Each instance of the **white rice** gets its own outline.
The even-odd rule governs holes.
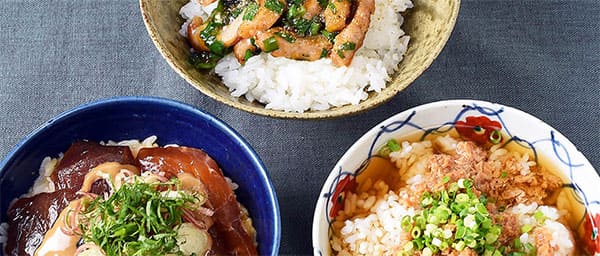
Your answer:
[[[400,220],[405,216],[415,216],[415,209],[409,208],[402,204],[400,197],[393,192],[389,192],[384,198],[378,200],[370,209],[371,214],[365,217],[345,221],[341,233],[343,237],[343,242],[348,246],[345,250],[341,250],[341,241],[334,240],[333,246],[335,251],[340,251],[340,255],[347,253],[351,254],[374,255],[396,255],[390,248],[397,248],[409,241],[407,235],[403,236],[398,234],[406,233],[401,229]]]
[[[519,224],[522,226],[528,225],[532,227],[531,231],[522,234],[519,239],[523,244],[528,243],[535,244],[535,238],[532,232],[538,229],[545,229],[551,236],[549,243],[552,247],[559,248],[554,254],[554,256],[568,255],[572,255],[575,248],[573,237],[567,227],[558,221],[561,216],[561,214],[557,208],[546,206],[539,206],[535,203],[526,205],[522,203],[508,209],[508,211],[518,215]],[[541,223],[535,219],[534,214],[538,211],[543,213],[545,220]]]
[[[265,104],[265,108],[295,112],[303,112],[309,110],[325,110],[333,107],[351,104],[357,104],[361,101],[366,99],[370,91],[379,92],[386,87],[386,82],[391,79],[390,75],[394,73],[406,50],[410,37],[400,28],[403,22],[402,12],[414,6],[410,0],[375,0],[376,7],[363,45],[358,51],[349,67],[335,67],[328,58],[312,62],[273,57],[269,54],[262,53],[249,59],[245,65],[240,65],[232,54],[225,57],[219,61],[214,71],[221,77],[233,96],[239,97],[243,96],[250,101],[258,101]],[[188,21],[182,25],[181,35],[188,36],[185,28],[191,17],[195,16],[205,16],[210,10],[203,10],[196,0],[192,0],[180,9],[180,15]]]

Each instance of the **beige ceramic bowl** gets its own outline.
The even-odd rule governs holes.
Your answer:
[[[313,119],[338,117],[357,113],[374,107],[388,100],[405,88],[427,69],[440,52],[447,41],[453,29],[458,15],[460,0],[413,0],[415,7],[406,13],[403,29],[411,38],[404,60],[399,65],[399,69],[393,76],[387,87],[379,93],[370,93],[368,98],[357,105],[348,105],[323,111],[310,111],[302,113],[289,112],[267,109],[260,103],[247,101],[244,97],[232,97],[227,88],[221,81],[219,77],[196,69],[188,62],[189,46],[185,38],[177,33],[184,21],[179,14],[179,9],[190,0],[140,0],[141,10],[146,27],[151,38],[162,55],[176,72],[198,90],[216,100],[236,108],[256,114],[280,118]]]

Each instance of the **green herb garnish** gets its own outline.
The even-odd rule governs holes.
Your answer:
[[[356,46],[356,44],[352,42],[347,42],[340,45],[339,49],[342,50],[355,50]]]
[[[345,58],[344,51],[355,50],[356,46],[356,44],[352,42],[346,42],[342,44],[341,44],[336,51],[336,52],[340,58]]]
[[[412,240],[403,247],[402,255],[414,255],[417,251],[422,255],[432,255],[451,248],[461,251],[469,247],[480,255],[503,255],[497,240],[503,228],[498,224],[494,224],[492,218],[486,208],[487,201],[485,197],[478,198],[473,191],[473,184],[471,180],[461,179],[459,181],[448,184],[448,188],[444,190],[435,192],[425,192],[421,198],[422,212],[414,216],[404,217],[401,224],[403,230],[410,233]],[[448,182],[450,177],[444,176],[443,181]],[[447,229],[448,224],[453,225],[455,229]]]
[[[493,144],[497,144],[501,142],[502,140],[502,135],[500,131],[499,130],[495,130],[490,133],[490,137],[489,138],[491,143]]]
[[[252,51],[248,49],[249,50],[246,50],[244,57],[244,62],[245,62],[254,55]]]
[[[331,10],[331,12],[334,14],[336,14],[337,10],[336,6],[331,2],[326,6]]]
[[[222,57],[222,56],[214,54],[214,53],[206,51],[201,51],[203,52],[194,52],[190,54],[189,61],[195,68],[200,69],[211,69],[215,67],[217,63]]]
[[[83,201],[83,209],[78,216],[84,243],[93,243],[97,245],[108,255],[150,255],[181,254],[176,240],[177,236],[177,229],[183,222],[183,210],[194,210],[205,201],[205,197],[201,195],[193,195],[176,189],[179,183],[176,179],[166,182],[145,183],[136,178],[133,183],[125,183],[112,195],[106,201],[101,195],[92,200]]]
[[[291,43],[293,43],[297,40],[296,39],[292,34],[285,32],[275,32],[275,36],[276,35],[282,38]]]
[[[282,3],[277,0],[266,0],[265,3],[265,7],[270,10],[276,13],[282,13],[284,7]]]
[[[331,42],[333,43],[336,36],[337,36],[338,32],[329,32],[325,30],[323,30],[322,29],[321,34],[324,36]]]
[[[323,48],[321,52],[320,58],[322,58],[326,57],[328,53],[327,49]]]
[[[387,158],[391,152],[400,151],[401,149],[401,147],[395,139],[391,139],[379,150],[379,154],[382,156]]]
[[[259,5],[253,2],[252,2],[248,4],[244,13],[244,15],[242,19],[246,21],[252,21],[256,15],[259,9]]]
[[[264,40],[263,39],[264,52],[271,52],[276,50],[280,48],[279,47],[277,40],[274,36],[272,36],[268,38]]]

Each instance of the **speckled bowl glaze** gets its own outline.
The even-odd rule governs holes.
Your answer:
[[[241,203],[247,207],[257,231],[258,248],[261,255],[278,255],[280,239],[280,218],[278,202],[268,174],[260,158],[245,140],[229,126],[208,113],[185,104],[161,98],[143,97],[120,97],[107,99],[80,106],[59,115],[41,126],[16,145],[0,163],[0,223],[5,222],[7,209],[12,200],[27,192],[38,175],[39,166],[45,156],[57,157],[59,153],[66,151],[73,141],[84,139],[92,141],[100,141],[134,139],[143,139],[152,135],[157,135],[159,145],[175,144],[203,149],[219,164],[225,174],[239,185],[236,194]]]
[[[600,194],[597,189],[600,184],[600,178],[598,174],[588,161],[567,138],[551,127],[535,117],[514,108],[488,102],[468,100],[451,100],[427,104],[410,109],[391,117],[377,125],[366,133],[350,147],[331,171],[319,195],[313,220],[312,241],[315,255],[330,255],[329,232],[333,217],[331,210],[337,200],[333,195],[344,191],[344,185],[357,176],[368,161],[390,138],[398,138],[404,135],[417,133],[421,135],[444,132],[453,128],[457,122],[463,123],[467,117],[473,116],[486,118],[500,123],[502,133],[508,136],[502,143],[516,143],[532,154],[537,162],[540,158],[565,176],[564,189],[575,198],[574,203],[583,207],[578,207],[581,211],[578,215],[580,228],[595,230],[596,235],[600,224]],[[600,245],[600,238],[591,236],[586,238]],[[596,255],[600,255],[600,246],[598,247]],[[584,224],[587,220],[588,225]]]
[[[247,101],[244,97],[233,97],[218,76],[195,69],[188,61],[190,47],[185,38],[177,33],[184,21],[179,14],[179,9],[190,0],[140,0],[140,6],[144,21],[149,34],[156,47],[174,70],[189,83],[201,92],[218,101],[228,105],[248,112],[266,116],[281,118],[309,119],[333,118],[358,113],[382,104],[404,89],[426,70],[441,51],[448,39],[454,27],[459,12],[460,0],[439,0],[435,1],[421,0],[413,0],[415,7],[406,13],[403,29],[411,38],[404,60],[399,64],[399,69],[392,77],[386,88],[379,93],[370,93],[367,99],[356,105],[349,105],[337,107],[322,111],[309,111],[301,113],[267,109],[260,103]]]

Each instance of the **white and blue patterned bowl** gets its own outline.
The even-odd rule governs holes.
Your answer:
[[[578,204],[585,207],[585,211],[581,215],[580,228],[587,229],[589,243],[597,245],[593,251],[600,256],[600,239],[598,235],[598,226],[600,226],[600,178],[598,174],[588,161],[569,140],[553,128],[535,117],[514,108],[482,101],[464,100],[448,100],[422,105],[400,113],[380,123],[370,130],[351,146],[335,166],[326,181],[319,195],[313,219],[312,241],[315,255],[330,255],[329,231],[333,218],[330,214],[336,200],[333,195],[339,195],[349,180],[354,179],[356,174],[378,150],[390,139],[417,132],[425,134],[443,132],[451,129],[458,123],[464,124],[466,117],[483,117],[500,124],[502,133],[509,136],[506,143],[516,143],[531,150],[536,160],[540,155],[568,179],[563,188],[571,190]]]

